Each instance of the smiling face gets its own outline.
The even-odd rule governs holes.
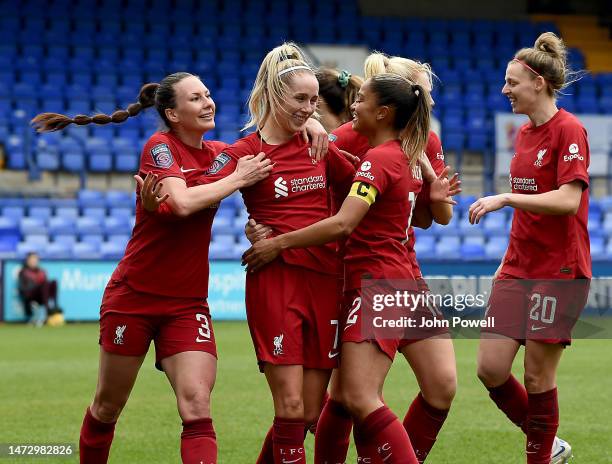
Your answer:
[[[309,71],[295,73],[290,78],[287,85],[287,89],[277,114],[277,118],[279,125],[289,133],[292,134],[303,130],[307,121],[314,113],[316,109],[318,98],[319,85],[315,76]]]
[[[178,125],[184,130],[190,132],[199,132],[204,133],[215,128],[215,124],[214,117],[216,108],[209,91],[199,78],[193,76],[189,76],[174,85],[175,99],[176,104],[174,108],[166,109],[166,115],[169,121],[174,125]]]
[[[535,74],[516,61],[513,61],[508,64],[505,79],[505,84],[502,89],[502,93],[509,99],[514,113],[517,114],[530,114],[536,106],[541,94],[545,91],[543,78],[540,76],[535,76]]]
[[[357,95],[355,102],[350,106],[353,114],[353,119],[352,126],[355,131],[367,136],[375,132],[377,127],[378,101],[376,94],[372,91],[371,80],[367,80],[361,87]]]

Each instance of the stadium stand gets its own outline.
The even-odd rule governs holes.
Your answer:
[[[157,127],[154,110],[118,126],[74,127],[60,133],[35,135],[27,123],[39,111],[81,113],[110,112],[133,101],[143,83],[157,80],[169,73],[185,69],[201,75],[217,103],[217,128],[206,137],[231,142],[240,137],[239,129],[245,119],[245,102],[264,52],[286,39],[307,43],[363,45],[392,54],[412,57],[431,63],[440,81],[434,87],[435,115],[440,120],[444,149],[450,153],[474,152],[484,154],[485,176],[492,177],[491,158],[494,145],[494,112],[510,110],[507,99],[500,94],[506,64],[518,47],[531,44],[541,31],[566,32],[581,45],[579,38],[572,36],[571,25],[543,16],[537,22],[519,21],[412,19],[361,16],[356,2],[306,0],[302,2],[222,0],[199,2],[163,0],[128,0],[66,1],[18,0],[0,3],[0,141],[4,149],[4,167],[10,171],[88,173],[134,173],[145,138]],[[0,257],[22,257],[27,251],[38,250],[43,258],[121,258],[134,221],[134,196],[125,192],[81,190],[76,199],[31,198],[24,191],[18,196],[2,198],[0,213]],[[418,230],[417,252],[424,258],[462,257],[473,260],[502,257],[511,220],[508,214],[490,215],[477,227],[466,227],[466,212],[473,197],[461,200],[451,226]],[[579,113],[612,114],[612,73],[595,62],[598,73],[586,76],[567,90],[559,105]],[[211,258],[236,259],[246,247],[242,233],[246,216],[239,194],[223,201],[213,227]],[[612,258],[612,196],[592,201],[589,228],[594,237],[593,259]],[[579,48],[570,49],[573,68],[584,68],[585,57]],[[587,52],[590,60],[597,60],[597,50]],[[264,25],[252,26],[253,17],[260,18]],[[313,15],[313,22],[301,21],[305,15]],[[494,185],[489,178],[482,185]]]

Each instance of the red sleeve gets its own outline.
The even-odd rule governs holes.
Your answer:
[[[374,148],[368,151],[365,156],[354,177],[354,182],[363,182],[373,186],[377,189],[378,193],[381,194],[385,192],[389,185],[393,183],[393,175],[390,163],[389,157],[385,155],[384,150]]]
[[[328,153],[326,158],[327,162],[327,175],[330,186],[337,192],[338,196],[348,195],[356,171],[354,167],[339,151],[339,150],[334,143],[329,143]]]
[[[145,177],[147,173],[157,174],[159,180],[168,177],[177,177],[186,180],[180,168],[181,164],[181,157],[179,151],[173,141],[168,137],[162,133],[155,133],[147,142],[142,150],[140,164],[140,171]]]
[[[566,124],[562,127],[558,136],[559,143],[557,146],[558,159],[557,160],[557,185],[560,186],[578,180],[584,183],[583,190],[589,187],[589,181],[588,168],[590,161],[590,154],[586,130],[578,123]]]
[[[436,175],[440,175],[445,167],[444,155],[440,139],[433,131],[430,131],[425,152]],[[430,182],[424,181],[421,191],[418,195],[416,201],[419,206],[430,205]]]
[[[335,129],[330,136],[330,141],[334,142],[337,148],[346,151],[359,158],[362,159],[370,148],[369,143],[367,138],[354,130],[352,127],[352,122],[349,121]]]
[[[425,152],[436,174],[439,175],[445,169],[445,164],[444,155],[440,139],[433,131],[430,131]]]
[[[203,175],[195,182],[200,185],[215,182],[224,178],[233,173],[236,167],[238,159],[245,156],[253,154],[253,149],[246,137],[231,145],[224,144],[220,141],[215,143],[224,145],[216,145],[215,148],[221,150]]]

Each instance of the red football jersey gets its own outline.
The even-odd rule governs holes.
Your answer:
[[[209,272],[208,253],[213,219],[217,209],[217,204],[185,218],[178,218],[174,221],[167,221],[162,214],[149,213],[142,207],[139,194],[137,195],[136,206],[136,222],[124,256],[121,260],[114,274],[116,278],[124,277],[130,287],[138,291],[165,296],[207,298]],[[216,156],[227,145],[221,142],[204,142],[201,150],[186,145],[170,132],[157,132],[150,137],[142,151],[139,171],[142,178],[149,172],[157,174],[160,180],[166,177],[177,177],[185,180],[188,187],[201,183],[200,177],[205,176],[208,170],[210,181],[216,180],[233,172],[227,165],[231,164],[228,157]]]
[[[334,143],[341,149],[353,154],[361,159],[370,148],[367,138],[353,129],[352,122],[347,122],[338,128],[332,133],[336,138]],[[444,155],[440,139],[433,131],[430,131],[425,152],[436,174],[440,174],[445,167]],[[410,227],[406,244],[409,253],[409,259],[416,276],[420,277],[421,273],[414,248],[415,240],[414,229]],[[417,197],[417,204],[429,205],[429,183],[424,182],[420,193]]]
[[[345,251],[345,290],[360,288],[362,277],[374,278],[415,279],[405,244],[416,197],[422,186],[421,170],[418,165],[411,169],[397,139],[380,145],[369,150],[364,157],[363,161],[354,178],[354,182],[363,182],[375,187],[378,192],[376,199],[365,216],[347,240]]]
[[[588,169],[590,156],[586,130],[574,115],[561,109],[546,123],[535,128],[530,122],[521,127],[517,135],[514,154],[510,168],[510,182],[513,194],[539,194],[558,189],[561,185],[579,180],[583,185],[583,191],[577,215],[544,215],[515,209],[508,248],[501,272],[520,278],[541,279],[591,277],[590,245],[587,227],[589,196],[588,192],[589,180]]]
[[[263,151],[274,164],[271,175],[265,179],[250,187],[242,189],[243,198],[249,214],[257,223],[262,223],[272,228],[278,235],[302,228],[329,217],[331,197],[328,186],[340,190],[347,196],[355,170],[331,142],[327,155],[321,162],[315,163],[309,155],[309,146],[302,138],[301,134],[297,134],[288,142],[278,145],[267,145],[257,133],[253,133],[223,150],[235,160],[248,155],[254,155]],[[339,272],[339,262],[335,253],[335,245],[331,243],[323,246],[287,250],[283,251],[281,257],[286,263],[300,266],[320,272],[334,274]]]
[[[434,171],[438,176],[444,170],[445,166],[444,155],[440,139],[433,131],[430,131],[425,151]],[[416,239],[413,227],[411,225],[408,235],[408,240],[406,243],[409,253],[409,258],[412,265],[416,277],[422,276],[414,247]],[[423,187],[417,198],[416,202],[417,206],[424,205],[428,206],[430,203],[430,184],[427,182],[423,182]]]
[[[339,149],[346,151],[361,159],[370,148],[369,142],[367,138],[353,129],[352,122],[351,120],[335,129],[332,133],[330,140],[332,140]]]

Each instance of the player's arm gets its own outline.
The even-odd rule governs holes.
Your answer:
[[[329,137],[327,132],[321,123],[313,117],[310,117],[306,122],[304,130],[302,132],[302,136],[307,143],[311,141],[311,156],[315,161],[319,161],[325,157],[328,151]]]
[[[434,219],[431,210],[431,205],[425,202],[421,201],[420,202],[417,196],[417,200],[412,214],[411,226],[426,229],[430,227]]]
[[[471,224],[477,224],[484,215],[490,212],[495,211],[507,206],[538,214],[557,215],[575,215],[579,207],[583,190],[584,182],[579,180],[574,181],[561,185],[559,189],[539,194],[534,194],[530,195],[526,194],[506,193],[482,198],[478,200],[470,206],[469,214]]]
[[[239,159],[235,170],[226,177],[212,183],[194,186],[188,188],[184,179],[176,177],[167,177],[163,179],[163,184],[159,189],[158,195],[162,197],[167,196],[166,202],[174,214],[180,217],[185,217],[217,203],[237,190],[252,185],[268,176],[272,168],[271,161],[265,157],[265,153],[261,153],[256,156],[246,156]]]
[[[348,237],[367,213],[376,198],[377,190],[374,186],[357,180],[353,185],[349,194],[337,214],[307,227],[268,239],[259,241],[243,254],[242,261],[249,271],[254,271],[276,258],[283,250],[295,248],[303,248],[320,245],[342,238]]]

